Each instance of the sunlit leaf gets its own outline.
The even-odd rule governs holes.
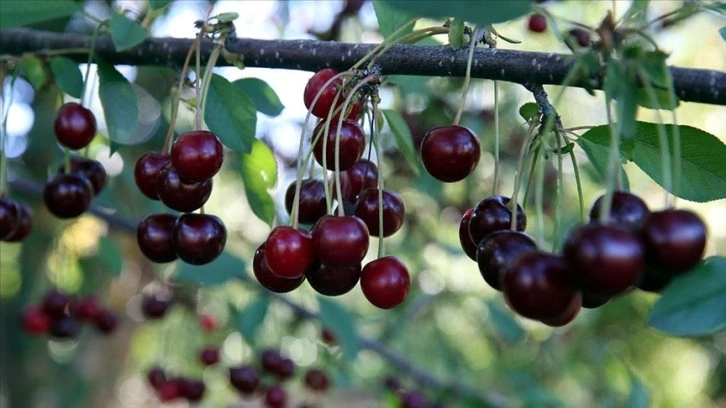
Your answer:
[[[116,51],[122,51],[133,47],[143,42],[148,35],[147,30],[137,22],[130,19],[124,15],[119,13],[114,13],[110,21],[110,35]]]
[[[205,122],[211,131],[217,135],[225,146],[235,151],[249,153],[255,140],[256,118],[256,108],[248,96],[221,76],[213,73],[209,86],[204,116]]]
[[[575,141],[583,149],[587,156],[595,171],[596,180],[602,184],[607,184],[608,176],[610,148],[609,135],[609,131],[605,125],[605,132],[598,132],[592,133],[588,131]],[[630,190],[629,180],[621,164],[617,164],[620,171],[624,190]]]
[[[524,104],[519,108],[519,114],[524,120],[528,121],[540,114],[539,113],[539,104],[532,102],[528,102]]]
[[[237,327],[245,340],[250,344],[255,344],[256,342],[255,335],[258,329],[264,321],[268,311],[269,299],[265,294],[258,294],[256,298],[251,302],[242,310],[237,314]]]
[[[626,140],[632,138],[635,132],[635,125],[638,108],[636,90],[638,89],[634,74],[629,67],[614,60],[608,64],[606,74],[604,86],[605,91],[608,96],[616,101],[615,108],[617,115],[617,119],[616,128],[621,139]]]
[[[477,0],[422,1],[398,0],[383,0],[394,9],[392,13],[398,13],[402,11],[414,16],[441,18],[451,17],[458,18],[473,24],[485,25],[504,22],[527,14],[531,9],[531,3],[526,1],[494,0],[483,1]]]
[[[630,25],[639,25],[646,22],[647,14],[647,8],[649,4],[650,0],[634,0],[622,18],[622,21]]]
[[[172,2],[174,0],[148,0],[149,2],[149,6],[153,9],[159,9],[166,6]]]
[[[455,19],[451,21],[449,32],[448,35],[449,45],[453,50],[457,50],[463,46],[464,40],[464,31],[465,26],[463,21],[459,19]]]
[[[39,58],[35,57],[30,57],[25,59],[24,59],[22,67],[22,74],[28,81],[36,90],[40,89],[46,82],[47,78],[47,75],[42,62]]]
[[[261,141],[255,139],[250,153],[241,153],[240,160],[241,173],[244,185],[246,196],[252,210],[256,216],[272,226],[275,213],[275,205],[269,190],[273,188],[276,182],[277,170],[277,164],[274,156],[271,150]]]
[[[218,15],[216,17],[219,23],[227,23],[231,22],[235,20],[239,17],[239,14],[235,12],[226,12]]]
[[[139,116],[139,110],[136,94],[130,82],[110,64],[98,59],[99,91],[99,95],[109,136],[112,141],[122,144],[132,144],[136,142],[135,133]]]
[[[391,109],[384,109],[382,111],[390,128],[393,133],[395,140],[400,151],[403,155],[412,170],[418,175],[419,173],[419,160],[413,144],[413,139],[407,124],[398,111]]]
[[[343,356],[347,361],[353,361],[356,357],[360,346],[356,327],[355,316],[346,309],[340,303],[318,296],[318,300],[320,319],[324,327],[331,331],[342,348]]]
[[[180,261],[175,276],[175,278],[180,280],[202,285],[216,285],[223,284],[232,279],[244,279],[246,274],[245,267],[245,262],[240,258],[225,251],[216,259],[211,263],[201,266],[192,265]]]
[[[4,0],[0,2],[0,29],[28,25],[62,17],[67,17],[81,10],[78,4],[71,0],[34,0],[30,1],[14,0]]]
[[[83,76],[77,63],[70,59],[65,57],[55,57],[50,62],[50,66],[58,86],[66,93],[75,98],[81,98],[81,94],[83,89]]]
[[[270,116],[276,116],[280,114],[284,107],[275,91],[264,81],[258,78],[242,78],[231,83],[246,94],[253,103],[258,111]]]

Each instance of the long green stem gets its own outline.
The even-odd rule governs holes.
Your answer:
[[[376,93],[371,99],[372,109],[372,119],[374,128],[374,132],[371,136],[376,150],[376,156],[378,168],[382,170],[382,162],[383,152],[379,138],[380,132],[377,116],[379,115],[378,104],[379,97]],[[384,244],[383,200],[384,182],[382,175],[379,175],[378,180],[378,202],[379,210],[378,214],[379,232],[378,251],[377,255],[380,259],[385,255]]]
[[[518,217],[517,208],[517,202],[520,186],[526,153],[532,143],[535,133],[536,124],[531,123],[528,132],[527,136],[520,150],[520,154],[515,175],[514,187],[510,203],[511,219],[510,230],[516,230],[516,225]]]
[[[95,52],[95,48],[97,37],[101,28],[105,26],[104,24],[100,24],[94,31],[91,38],[90,49],[88,52],[88,56],[81,95],[80,101],[82,106],[86,106],[84,102],[87,87],[89,80],[90,74],[90,70],[93,58]]]
[[[620,138],[615,127],[614,120],[612,116],[611,105],[612,101],[606,93],[606,110],[610,135],[610,150],[608,160],[608,169],[606,179],[606,192],[600,206],[599,222],[605,224],[609,218],[612,198],[615,188],[616,180],[620,178],[619,159],[619,148]]]
[[[499,103],[498,81],[494,81],[494,119],[495,123],[494,158],[494,165],[493,188],[493,194],[496,194],[498,190],[499,175],[500,169],[500,126]]]
[[[219,57],[220,56],[223,44],[218,42],[215,45],[211,53],[206,68],[205,66],[204,76],[202,80],[202,93],[201,100],[198,101],[199,105],[198,106],[203,116],[206,109],[206,102],[209,89],[210,82],[213,74],[213,70]]]
[[[467,95],[470,87],[471,73],[471,67],[473,59],[473,53],[476,43],[475,36],[479,29],[479,26],[477,26],[471,36],[467,59],[467,63],[463,87],[463,91],[457,111],[457,112],[453,121],[453,125],[459,125],[460,121],[464,108],[466,100]]]
[[[580,223],[584,223],[584,202],[582,184],[577,161],[576,156],[573,150],[570,150],[569,155],[571,162],[572,162],[574,174],[576,182],[576,187],[578,195],[579,219]],[[567,137],[566,133],[563,134],[566,144],[573,143],[572,140]]]
[[[169,124],[169,128],[167,132],[161,152],[165,154],[169,153],[173,136],[178,113],[179,107],[181,100],[181,94],[184,84],[184,80],[187,74],[190,62],[195,48],[192,46],[187,53],[184,64],[181,71],[180,78],[176,91],[176,96],[175,100],[172,100],[172,109]]]
[[[196,105],[197,109],[195,113],[195,130],[202,130],[202,112],[199,105],[201,98],[201,58],[200,54],[201,40],[203,33],[201,29],[195,40],[194,46],[195,50],[195,81],[196,101]]]
[[[387,42],[389,42],[399,34],[417,21],[419,17],[417,17],[410,20],[404,24],[396,30],[385,40],[379,44],[370,51],[362,58],[353,65],[350,69],[353,70],[357,69],[369,59],[375,55],[386,46]]]
[[[665,192],[665,206],[667,207],[671,204],[670,199],[673,186],[670,149],[666,130],[659,110],[655,110],[656,120],[656,126],[660,147],[662,171],[663,185]],[[647,95],[650,101],[653,106],[660,106],[651,82],[646,72],[642,68],[638,68],[638,73]]]
[[[559,248],[562,237],[562,214],[563,194],[564,184],[562,150],[562,140],[559,131],[555,128],[553,133],[556,141],[557,151],[556,158],[557,156],[558,176],[556,201],[555,216],[555,227],[552,252],[555,252]]]

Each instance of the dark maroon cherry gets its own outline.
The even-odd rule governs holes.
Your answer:
[[[160,263],[170,262],[178,258],[172,243],[172,232],[177,220],[177,216],[172,214],[151,214],[142,220],[137,227],[137,242],[140,249],[145,256],[153,262]]]
[[[265,258],[271,271],[276,275],[283,278],[292,279],[298,279],[303,276],[313,263],[315,259],[311,235],[306,231],[297,229],[287,226],[278,226],[271,231],[265,245]]]
[[[223,223],[218,217],[208,214],[203,214],[187,213],[179,216],[172,232],[172,243],[177,256],[184,262],[195,265],[202,265],[210,263],[220,255],[224,249],[226,242],[227,234],[226,229]]]
[[[18,216],[18,220],[15,229],[3,239],[7,242],[18,242],[24,240],[30,233],[32,229],[32,217],[30,208],[26,204],[17,202]]]
[[[271,349],[264,349],[260,355],[260,364],[263,369],[267,372],[271,374],[275,374],[279,371],[282,364],[283,358],[281,354],[277,350]]]
[[[581,307],[591,309],[597,308],[602,306],[608,303],[612,298],[612,296],[603,294],[584,291],[582,291],[582,298]]]
[[[71,149],[79,149],[88,145],[96,134],[96,122],[94,114],[88,109],[77,103],[73,102],[63,104],[59,110],[54,125],[55,133],[58,141],[63,145]]]
[[[547,29],[547,20],[542,14],[536,13],[530,16],[528,20],[528,28],[531,32],[538,33],[544,33]]]
[[[607,223],[611,222],[617,224],[622,225],[634,230],[640,230],[645,223],[650,213],[646,203],[638,196],[625,191],[615,191],[612,196],[611,208]],[[590,215],[591,222],[599,223],[602,202],[605,196],[603,195],[596,200],[591,208]]]
[[[25,331],[30,334],[35,335],[44,334],[49,331],[53,320],[52,317],[44,312],[42,306],[31,305],[22,312],[21,322]]]
[[[316,160],[319,164],[323,165],[323,151],[325,150],[325,157],[326,161],[325,165],[328,170],[336,170],[335,163],[336,139],[339,139],[339,170],[343,171],[348,169],[355,165],[360,159],[365,148],[365,135],[363,129],[357,122],[350,120],[344,120],[339,135],[336,135],[337,127],[337,123],[330,123],[326,138],[325,129],[325,122],[321,121],[314,130],[313,137],[321,135],[318,139],[313,148],[313,153]]]
[[[400,396],[401,408],[425,408],[429,406],[428,402],[424,394],[417,390],[411,390],[409,391],[404,391]]]
[[[51,289],[44,295],[42,304],[43,310],[46,314],[54,318],[58,318],[66,314],[66,310],[70,304],[71,298],[69,295],[57,289]]]
[[[525,252],[516,258],[505,271],[501,279],[504,297],[508,305],[516,312],[522,316],[537,320],[546,320],[555,319],[567,311],[574,297],[579,293],[577,289],[569,280],[569,274],[566,261],[562,257],[542,252]]]
[[[360,263],[353,266],[331,266],[317,262],[309,269],[305,275],[310,286],[318,293],[328,296],[338,296],[347,293],[355,287],[360,279],[361,269]]]
[[[581,28],[577,28],[570,29],[568,33],[571,38],[574,39],[575,43],[584,48],[590,47],[591,43],[591,39],[590,34],[587,30]]]
[[[94,322],[97,328],[101,333],[105,334],[109,334],[113,332],[116,328],[118,324],[118,316],[114,313],[108,310],[103,310],[97,317]]]
[[[643,236],[646,244],[647,260],[654,268],[673,274],[683,273],[694,267],[701,261],[706,246],[706,226],[699,216],[689,210],[668,209],[651,213],[643,227]]]
[[[179,379],[175,378],[173,379],[169,379],[160,384],[156,389],[156,394],[160,401],[165,402],[171,402],[183,397],[182,383]]]
[[[577,292],[575,296],[572,299],[566,310],[560,314],[560,315],[550,319],[541,319],[542,323],[552,327],[559,327],[564,326],[573,321],[577,316],[581,310],[582,296],[580,292]]]
[[[369,244],[369,232],[365,224],[360,218],[353,216],[338,216],[326,215],[315,224],[312,230],[312,239],[313,249],[320,262],[330,266],[352,266],[359,265],[367,252]]]
[[[304,382],[306,386],[310,389],[314,391],[320,392],[324,392],[328,390],[330,382],[327,375],[322,370],[313,368],[307,370],[304,377]]]
[[[383,224],[383,237],[389,237],[398,231],[403,224],[405,215],[405,208],[404,203],[399,194],[393,191],[384,189],[382,192]],[[370,235],[376,237],[380,237],[379,214],[379,188],[365,189],[359,196],[355,209],[355,215],[361,219],[365,223],[368,228]]]
[[[171,148],[170,159],[179,176],[180,180],[185,183],[194,183],[204,181],[213,177],[219,170],[223,162],[223,148],[221,142],[214,133],[207,131],[197,130],[184,133],[175,140]]]
[[[207,347],[202,349],[199,356],[200,360],[204,365],[208,366],[213,365],[219,362],[220,356],[219,348],[215,347]]]
[[[58,218],[73,218],[78,216],[87,210],[90,204],[92,197],[92,188],[90,183],[87,179],[74,174],[60,174],[55,176],[45,185],[44,192],[44,202],[49,211]]]
[[[327,208],[324,184],[322,180],[316,179],[302,179],[301,184],[298,212],[298,218],[299,222],[307,224],[314,224],[319,219],[327,213]],[[294,202],[294,198],[296,186],[296,182],[292,182],[286,191],[285,198],[285,206],[288,214],[291,214]]]
[[[611,224],[589,224],[580,227],[571,232],[565,244],[563,253],[575,281],[585,291],[615,296],[633,287],[639,280],[645,265],[645,248],[639,236],[627,228]]]
[[[519,255],[526,252],[533,252],[537,250],[537,246],[533,239],[524,232],[507,230],[499,230],[489,234],[480,242],[476,256],[479,269],[485,281],[493,288],[497,290],[501,290],[501,277],[505,270],[512,262]]]
[[[472,260],[477,261],[477,245],[471,238],[469,231],[469,224],[472,212],[475,209],[471,208],[466,211],[462,217],[459,227],[459,238],[460,244],[466,255]]]
[[[260,284],[267,289],[276,293],[287,293],[299,287],[306,278],[305,275],[292,279],[284,278],[280,277],[273,273],[268,264],[265,255],[265,242],[259,246],[254,255],[253,262],[253,273]]]
[[[229,370],[229,378],[230,382],[237,390],[243,394],[251,394],[256,390],[260,382],[258,374],[254,367],[247,365],[248,366],[231,367]]]
[[[144,296],[142,299],[142,312],[145,317],[152,319],[157,319],[163,317],[173,302],[169,299],[162,299],[155,296]]]
[[[19,215],[17,205],[15,201],[8,198],[2,197],[0,200],[0,240],[5,240],[17,227],[19,220]]]
[[[269,387],[265,393],[264,399],[264,403],[266,407],[271,408],[284,408],[287,403],[287,394],[284,388],[280,385],[274,385]]]
[[[319,118],[325,118],[332,113],[334,100],[337,93],[343,82],[341,78],[331,81],[326,87],[326,83],[338,73],[330,68],[326,68],[317,72],[309,79],[304,90],[304,103],[307,109],[309,109],[313,115]],[[355,119],[362,107],[360,104],[356,104],[349,108],[350,111],[346,119]],[[335,102],[335,107],[340,109],[345,100],[345,96],[341,94]],[[318,93],[322,93],[316,101],[315,98]],[[325,87],[323,91],[319,91]]]
[[[360,193],[364,190],[370,188],[377,188],[378,176],[378,170],[375,164],[366,159],[360,159],[357,163],[348,169],[340,173],[341,192],[344,200],[354,202]]]
[[[646,263],[645,270],[636,286],[638,289],[649,292],[660,293],[670,282],[670,281],[677,275],[666,270],[662,270]]]
[[[72,155],[70,158],[70,172],[86,178],[91,183],[93,195],[97,195],[102,191],[106,184],[107,180],[107,174],[104,167],[99,161],[76,155]],[[58,173],[60,174],[65,173],[65,162],[58,167]]]
[[[396,393],[397,393],[402,390],[403,390],[403,386],[401,382],[397,377],[393,376],[388,376],[384,378],[383,383],[383,387],[389,391]]]
[[[96,296],[91,295],[82,298],[76,302],[71,302],[71,314],[84,321],[95,321],[101,314],[104,310],[103,307]]]
[[[147,197],[153,200],[159,200],[157,184],[159,171],[170,159],[169,155],[156,152],[146,152],[135,162],[134,175],[135,182],[140,191]]]
[[[462,180],[473,172],[480,158],[480,145],[476,135],[468,128],[457,125],[448,125],[433,128],[424,135],[420,149],[422,161],[427,171],[435,178],[444,182],[454,182]]]
[[[182,396],[189,401],[193,402],[197,402],[202,399],[206,389],[205,383],[201,380],[184,378],[180,385],[181,391]]]
[[[294,363],[291,359],[287,358],[282,358],[279,364],[275,373],[276,377],[282,381],[283,381],[293,376],[295,369]]]
[[[512,212],[510,208],[510,198],[498,195],[495,195],[484,199],[477,204],[472,213],[469,222],[469,233],[472,241],[478,244],[487,235],[492,232],[499,230],[505,230],[510,229]],[[516,231],[524,231],[526,228],[526,216],[521,206],[517,203],[517,210]]]
[[[62,316],[54,319],[51,325],[50,332],[53,337],[65,339],[68,338],[73,338],[77,336],[80,330],[80,322],[75,317],[69,316]]]
[[[167,381],[166,374],[164,370],[160,367],[154,366],[147,371],[146,377],[148,382],[154,389],[158,389],[163,383]]]
[[[212,179],[205,180],[188,184],[183,182],[180,178],[178,173],[171,163],[172,162],[168,162],[160,168],[157,178],[157,191],[159,199],[168,207],[181,212],[190,212],[196,210],[206,203],[211,193],[213,184]]]
[[[384,309],[390,309],[402,303],[405,299],[408,293],[410,286],[410,278],[409,273],[405,265],[397,258],[393,256],[388,256],[371,261],[365,265],[361,273],[361,288],[364,295],[369,302],[375,306]]]

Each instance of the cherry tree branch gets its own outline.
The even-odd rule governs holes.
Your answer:
[[[245,66],[315,71],[327,67],[343,70],[347,69],[369,52],[376,45],[304,40],[266,40],[237,38],[228,40],[226,47],[227,55],[241,56]],[[530,83],[560,85],[575,62],[573,55],[497,49],[476,48],[471,69],[471,77],[505,81],[522,84]],[[463,48],[457,51],[445,46],[395,45],[377,62],[384,75],[397,74],[423,76],[465,76],[468,51]],[[0,30],[0,56],[19,56],[25,53],[54,53],[69,50],[65,55],[84,63],[91,43],[91,36],[40,31],[23,28]],[[113,64],[142,65],[166,65],[181,66],[193,39],[163,38],[150,38],[132,49],[117,52],[108,36],[100,36],[95,47],[96,55]],[[714,70],[676,67],[670,67],[676,93],[681,100],[726,106],[726,73]],[[595,76],[572,84],[577,87],[584,87],[588,83],[596,89],[602,89],[602,77]],[[201,48],[203,64],[211,53],[212,41],[205,41]],[[232,65],[234,61],[220,60],[218,65]]]

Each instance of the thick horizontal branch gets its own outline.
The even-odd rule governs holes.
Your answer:
[[[313,71],[328,67],[343,70],[347,69],[373,49],[374,44],[356,44],[307,40],[264,40],[240,38],[227,41],[227,51],[243,56],[245,66],[252,67],[280,68]],[[530,83],[560,85],[575,61],[571,56],[561,54],[482,48],[475,49],[471,73],[473,77],[512,82],[521,84]],[[379,65],[384,75],[396,74],[426,76],[465,76],[467,50],[463,48],[457,51],[445,46],[396,45],[380,58]],[[145,65],[181,65],[192,43],[192,39],[162,38],[150,38],[138,46],[122,52],[117,52],[108,36],[98,37],[96,48],[97,55],[114,64]],[[55,33],[18,28],[0,31],[0,55],[20,55],[27,52],[76,50],[66,55],[84,62],[88,56],[82,50],[90,47],[91,37],[83,35]],[[681,100],[711,104],[726,105],[726,73],[720,71],[675,67],[670,67],[677,95]],[[202,57],[205,61],[211,51],[212,43],[206,40],[201,47]],[[572,86],[584,87],[585,83],[580,81]],[[230,65],[227,61],[221,60],[220,65]]]

